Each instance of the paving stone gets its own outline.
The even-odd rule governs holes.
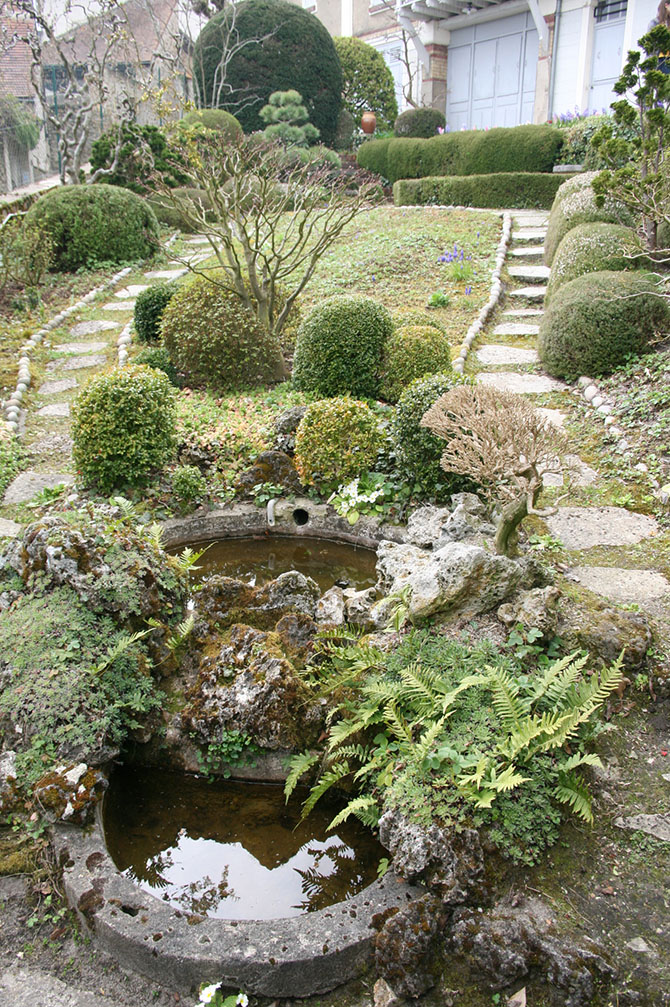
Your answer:
[[[530,280],[544,280],[548,279],[550,275],[550,271],[549,267],[542,265],[520,265],[508,267],[509,275],[517,279]]]
[[[530,300],[543,300],[547,290],[546,285],[537,285],[535,286],[528,286],[516,288],[508,291],[507,296],[520,298],[524,298]]]
[[[520,394],[541,394],[558,390],[562,390],[566,387],[563,383],[544,375],[525,374],[513,372],[485,372],[477,375],[477,380],[481,383],[501,390],[514,392]]]
[[[538,317],[543,315],[543,309],[539,308],[528,307],[524,308],[518,308],[508,309],[503,312],[503,316],[527,317],[531,317],[533,316]]]
[[[141,293],[148,288],[149,284],[131,284],[114,293],[115,297],[121,300],[125,299],[136,298]]]
[[[16,522],[6,519],[0,518],[0,538],[15,538],[22,532],[22,526]]]
[[[63,484],[70,485],[74,484],[74,477],[67,473],[40,473],[30,470],[21,473],[12,481],[5,492],[4,499],[5,504],[16,504],[28,501],[40,492],[46,488],[52,489]]]
[[[617,818],[614,823],[617,827],[637,831],[641,831],[654,837],[659,840],[670,842],[670,814],[641,814],[630,816],[626,818]]]
[[[510,254],[515,257],[539,257],[543,255],[544,249],[544,245],[531,246],[530,244],[519,248],[510,249]]]
[[[515,230],[513,230],[511,236],[513,241],[543,241],[546,236],[546,226],[542,227],[519,227]]]
[[[476,356],[480,363],[487,365],[499,365],[506,364],[510,365],[535,363],[538,359],[538,355],[536,350],[513,347],[504,345],[488,344],[477,350]]]
[[[131,299],[127,300],[122,300],[114,302],[110,302],[102,306],[103,310],[114,311],[119,311],[130,312],[134,310],[135,303],[135,299]]]
[[[83,336],[92,335],[101,332],[114,330],[120,326],[119,322],[112,320],[93,320],[81,322],[77,324],[69,331],[74,338]]]
[[[56,433],[52,431],[43,435],[39,440],[33,443],[30,447],[30,454],[39,456],[60,454],[68,457],[72,455],[72,449],[73,443],[71,437],[65,434],[60,433]]]
[[[187,271],[186,266],[179,269],[174,269],[156,270],[148,272],[144,274],[148,279],[165,280],[169,280],[176,279],[185,274]]]
[[[46,405],[38,410],[37,411],[37,416],[45,416],[66,418],[70,416],[70,404],[66,402],[54,403]]]
[[[111,1000],[106,996],[99,996],[91,992],[79,990],[54,976],[33,969],[21,970],[14,965],[0,974],[0,1003],[17,1007],[109,1007]]]
[[[566,548],[576,550],[586,549],[599,546],[634,544],[658,533],[658,525],[654,518],[619,508],[611,507],[563,507],[546,519],[551,534],[562,541]]]
[[[52,373],[58,370],[63,371],[70,371],[105,365],[107,361],[105,355],[101,354],[89,354],[91,355],[77,356],[69,358],[64,358],[48,363],[46,367],[47,372]]]
[[[195,236],[184,241],[184,244],[189,245],[195,246],[209,244],[209,239],[203,235]]]
[[[549,216],[549,212],[545,213],[532,212],[532,213],[512,213],[513,224],[523,228],[546,228]]]
[[[49,395],[60,394],[77,387],[78,381],[74,378],[66,378],[58,380],[45,382],[37,390],[37,395]]]
[[[493,335],[500,336],[530,336],[539,334],[539,325],[527,322],[523,323],[508,322],[497,325],[493,331]]]
[[[560,473],[549,473],[542,478],[545,486],[562,487],[567,480],[571,485],[580,487],[593,485],[598,480],[598,473],[578,456],[569,454],[564,457],[564,471]]]
[[[53,352],[58,352],[79,354],[99,352],[106,349],[109,344],[104,341],[99,341],[95,342],[71,342],[58,344],[53,347]]]
[[[670,582],[661,574],[654,570],[644,569],[628,569],[613,567],[601,567],[579,566],[571,569],[571,574],[585,587],[595,593],[619,602],[643,604],[648,601],[659,599],[670,592]]]
[[[565,421],[565,414],[557,409],[538,407],[537,410],[551,425],[557,428],[563,428]]]

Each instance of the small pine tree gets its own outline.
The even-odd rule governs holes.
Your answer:
[[[276,91],[270,95],[269,103],[260,110],[260,118],[267,124],[263,134],[266,138],[273,140],[277,139],[287,146],[306,147],[315,142],[320,134],[318,129],[309,122],[309,115],[299,92],[292,90],[287,91]]]

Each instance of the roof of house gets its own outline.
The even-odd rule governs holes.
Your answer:
[[[25,28],[25,19],[5,17],[0,17],[0,95],[13,95],[18,98],[34,97],[30,76],[31,58],[30,50],[27,44],[19,41],[11,42],[13,34]]]

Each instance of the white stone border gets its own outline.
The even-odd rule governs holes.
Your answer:
[[[458,358],[453,363],[453,370],[460,374],[464,373],[464,366],[473,343],[482,331],[490,315],[499,302],[502,291],[501,272],[505,262],[512,231],[512,215],[511,211],[505,211],[502,216],[503,222],[502,234],[496,253],[495,268],[492,275],[491,293],[489,299],[480,312],[477,318],[471,325],[463,341]]]
[[[581,395],[587,404],[591,406],[597,413],[603,417],[605,426],[611,436],[620,441],[620,445],[625,448],[628,443],[625,439],[625,433],[617,426],[612,413],[612,406],[602,394],[593,380],[585,375],[578,379],[576,388],[577,394]]]

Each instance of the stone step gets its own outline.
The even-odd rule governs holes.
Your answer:
[[[510,254],[515,257],[526,257],[530,258],[541,257],[544,252],[544,245],[528,245],[515,248],[510,250]]]
[[[70,416],[70,404],[66,402],[64,403],[51,403],[37,410],[37,415],[62,418],[66,418]]]
[[[612,506],[600,507],[560,507],[556,513],[546,518],[550,533],[561,541],[567,549],[579,550],[602,546],[632,545],[659,534],[659,527],[655,518]]]
[[[543,265],[519,265],[508,267],[509,275],[516,279],[532,281],[536,281],[547,280],[550,275],[550,268]]]
[[[57,353],[70,353],[77,354],[96,353],[105,350],[108,346],[107,342],[97,341],[99,342],[70,342],[57,344],[53,347],[53,351]]]
[[[102,309],[107,311],[132,312],[134,309],[135,303],[135,299],[131,299],[120,301],[108,303],[102,306]]]
[[[185,245],[196,246],[209,245],[209,239],[203,235],[199,235],[185,240],[184,243]]]
[[[19,474],[8,486],[4,496],[4,504],[14,504],[26,502],[45,489],[53,489],[60,485],[73,485],[74,477],[68,473],[40,473],[29,469]]]
[[[485,372],[477,374],[477,382],[505,391],[531,395],[564,390],[567,386],[563,383],[545,375],[527,374],[508,371],[510,372]]]
[[[94,367],[104,367],[107,363],[107,357],[103,354],[90,354],[81,356],[65,357],[49,362],[46,366],[47,373],[53,373],[57,371],[62,371],[66,372],[84,369]]]
[[[507,297],[523,298],[523,299],[539,301],[543,300],[547,289],[546,285],[539,285],[520,287],[507,291]]]
[[[139,294],[148,289],[149,284],[131,284],[114,293],[117,299],[127,299],[136,298]]]
[[[670,592],[670,583],[660,572],[650,569],[640,569],[588,566],[577,566],[570,571],[571,577],[590,591],[622,603],[643,603],[661,598]]]
[[[539,241],[543,241],[546,236],[546,228],[528,227],[523,227],[512,231],[511,238],[515,241],[522,242],[526,241],[530,242]]]
[[[91,321],[86,321],[76,324],[70,331],[70,335],[76,338],[108,331],[112,331],[120,327],[121,323],[114,320],[93,320]]]
[[[508,309],[503,312],[503,316],[527,317],[531,317],[533,316],[538,317],[542,316],[544,312],[541,308],[533,308],[529,307],[525,308]]]
[[[536,336],[539,332],[539,325],[528,323],[520,323],[508,322],[497,325],[493,331],[493,336]]]
[[[549,211],[518,211],[511,214],[513,222],[519,226],[526,227],[539,227],[546,226],[549,218]]]
[[[532,364],[538,361],[538,354],[536,350],[519,348],[500,344],[487,344],[476,351],[476,358],[482,364],[487,366]]]
[[[186,267],[183,267],[178,269],[173,269],[155,270],[144,273],[145,277],[152,280],[173,280],[178,278],[185,274],[188,271]]]
[[[538,407],[537,411],[541,414],[550,425],[560,429],[564,426],[565,418],[565,414],[561,411],[557,409]]]
[[[61,394],[76,387],[78,383],[75,378],[67,378],[59,380],[44,382],[37,390],[37,394],[43,396]]]

